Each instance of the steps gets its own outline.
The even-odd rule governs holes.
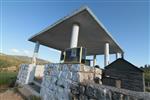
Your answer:
[[[34,81],[32,82],[34,83],[29,84],[30,88],[37,92],[38,93],[40,93],[41,86],[38,82]]]
[[[40,97],[40,92],[41,86],[40,82],[38,82],[34,80],[33,83],[27,84],[29,85],[24,85],[20,88],[18,90],[23,97],[27,98],[34,95],[35,96]]]

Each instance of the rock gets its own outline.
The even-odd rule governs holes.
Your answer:
[[[69,72],[67,71],[60,71],[59,74],[59,78],[66,79],[67,79],[68,75]]]
[[[79,89],[79,85],[75,84],[77,85],[74,84],[70,86],[71,92],[73,95],[78,95],[80,93]]]
[[[98,68],[95,68],[95,73],[98,74],[102,74],[102,70]]]
[[[79,88],[79,90],[80,94],[84,94],[85,90],[85,87],[80,85]]]
[[[94,89],[92,85],[88,86],[86,88],[85,94],[89,96],[87,97],[93,98],[95,98],[93,99],[97,98],[96,94],[96,90]]]
[[[70,80],[77,82],[79,82],[79,77],[80,77],[78,73],[79,72],[72,72],[72,79]]]
[[[102,77],[101,74],[95,74],[95,79],[96,77],[99,78],[101,81]]]
[[[77,72],[81,71],[81,67],[80,64],[72,64],[70,68],[71,71],[73,72]]]
[[[91,67],[83,65],[84,67],[84,72],[91,72]],[[82,66],[82,65],[81,64],[81,66]]]

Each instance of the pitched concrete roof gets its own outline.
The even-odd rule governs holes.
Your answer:
[[[74,23],[78,23],[80,26],[78,43],[78,47],[82,46],[83,47],[87,48],[87,55],[93,55],[104,54],[104,45],[106,42],[110,43],[110,54],[113,54],[119,52],[119,53],[123,53],[123,51],[119,45],[117,43],[106,29],[98,19],[92,12],[88,7],[81,7],[81,8],[77,10],[63,18],[59,20],[55,23],[51,25],[45,29],[31,37],[29,40],[30,41],[34,42],[39,41],[40,44],[53,48],[59,50],[63,51],[70,46],[70,42],[72,29],[72,24]]]

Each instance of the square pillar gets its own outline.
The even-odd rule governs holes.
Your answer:
[[[36,60],[38,55],[39,47],[40,45],[38,41],[37,41],[35,45],[33,56],[32,60],[32,64],[36,65]]]
[[[97,65],[96,64],[96,55],[94,55],[93,58],[93,66]]]
[[[105,43],[104,50],[104,66],[107,66],[109,63],[109,43]]]
[[[120,53],[116,53],[116,59],[117,59],[121,57]]]
[[[121,58],[125,59],[124,58],[124,53],[121,53]]]
[[[70,44],[70,48],[74,48],[77,47],[78,41],[79,29],[79,25],[77,24],[73,24],[72,29],[71,39]]]

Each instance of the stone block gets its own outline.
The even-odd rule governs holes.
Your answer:
[[[60,72],[61,71],[55,70],[54,70],[50,72],[50,76],[58,76]]]
[[[102,74],[102,70],[98,68],[96,68],[94,69],[96,74]]]
[[[71,92],[73,95],[77,95],[80,94],[80,89],[78,84],[73,84],[75,85],[71,85],[70,90],[71,88]]]
[[[91,71],[92,67],[84,65],[80,65],[84,67],[84,70],[82,71],[87,72],[91,72],[92,70]]]
[[[79,100],[89,100],[87,96],[85,95],[80,95],[79,98]]]
[[[51,83],[55,84],[58,79],[59,78],[54,76],[50,78],[52,79],[51,80],[50,79]]]
[[[73,76],[72,74],[73,73],[69,71],[67,77],[67,79],[71,80]]]
[[[60,67],[61,71],[70,71],[70,66],[69,68],[68,64],[63,64],[62,66],[62,63]]]
[[[81,70],[80,67],[81,69],[80,64],[72,64],[70,68],[70,71],[75,72],[77,72]]]
[[[102,79],[102,75],[100,74],[95,74],[95,78],[98,77],[100,79]]]
[[[82,72],[73,72],[72,75],[72,80],[76,82],[84,82],[86,80],[93,80],[94,75],[92,74],[94,73]]]
[[[70,80],[74,81],[79,82],[79,76],[78,72],[72,72],[72,79]]]
[[[96,89],[93,88],[93,86],[87,86],[86,89],[85,94],[90,98],[95,98],[93,99],[97,98],[97,93]]]
[[[50,83],[48,89],[52,91],[54,94],[57,90],[58,88],[58,86],[56,86],[56,85],[52,83],[51,85]]]
[[[88,73],[88,80],[93,80],[94,78],[94,74],[92,73]]]
[[[61,64],[52,63],[51,64],[47,64],[46,70],[48,70],[55,71],[53,70],[59,71],[59,65]]]
[[[120,94],[115,92],[112,92],[112,99],[115,100],[120,100]]]
[[[69,92],[71,92],[67,89],[62,89],[61,87],[59,88],[58,89],[58,90],[56,94],[56,100],[69,100]]]
[[[77,73],[79,77],[78,82],[82,82],[88,79],[88,76],[85,74],[87,73],[79,72]]]
[[[85,87],[81,85],[80,84],[79,89],[80,94],[84,94],[85,91]]]
[[[58,79],[56,82],[56,85],[62,88],[70,88],[70,81],[62,79]]]
[[[67,79],[68,75],[69,72],[65,71],[61,71],[60,70],[59,75],[58,77],[63,79]]]

